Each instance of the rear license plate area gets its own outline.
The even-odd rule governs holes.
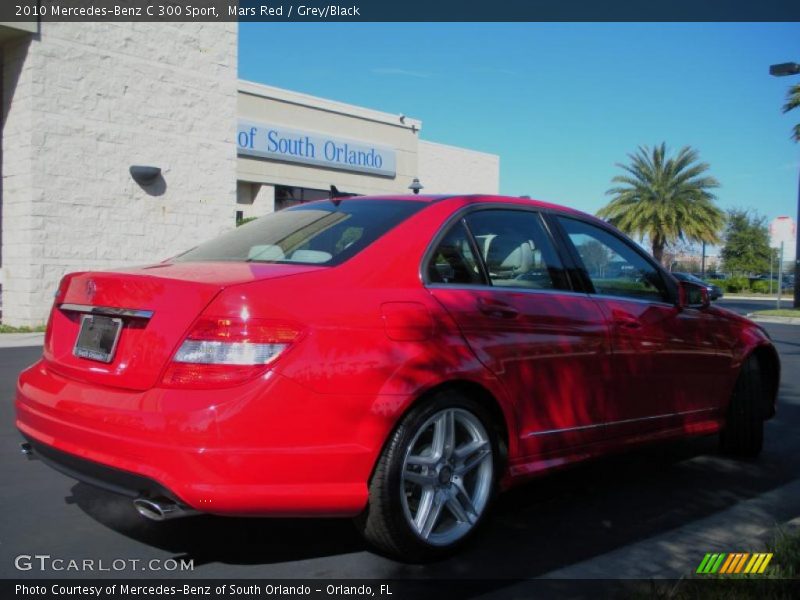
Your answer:
[[[112,362],[122,328],[122,319],[98,315],[85,314],[81,316],[80,328],[73,352],[76,357],[107,363]]]

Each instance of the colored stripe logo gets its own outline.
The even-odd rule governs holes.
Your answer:
[[[696,573],[699,574],[763,574],[773,556],[773,553],[707,553],[698,567]]]

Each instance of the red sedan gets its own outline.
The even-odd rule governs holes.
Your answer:
[[[43,358],[20,375],[16,403],[18,428],[27,440],[22,448],[75,478],[131,496],[141,515],[158,520],[195,513],[264,516],[351,516],[376,548],[407,560],[423,560],[448,553],[467,539],[485,515],[496,490],[562,466],[647,441],[719,432],[722,449],[735,455],[754,456],[761,452],[763,421],[774,414],[781,365],[765,331],[747,319],[711,305],[704,287],[675,280],[629,239],[604,222],[573,210],[527,199],[486,196],[345,198],[304,204],[263,217],[161,264],[115,271],[70,273],[60,283],[47,330]]]

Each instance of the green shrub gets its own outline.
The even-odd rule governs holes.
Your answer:
[[[17,327],[3,324],[0,324],[0,333],[23,333],[44,332],[47,326],[43,325],[37,325],[32,327],[26,326],[21,326]]]
[[[257,219],[259,217],[248,217],[237,221],[236,226],[238,227],[245,224],[253,221]]]
[[[777,287],[777,282],[773,282],[772,289],[770,289],[770,282],[763,280],[756,280],[751,285],[751,290],[754,292],[767,294],[776,291]]]
[[[768,546],[768,551],[773,552],[775,556],[770,572],[770,576],[774,578],[796,579],[800,574],[800,530],[796,529],[788,529],[785,527],[778,527],[776,532],[772,541]]]
[[[736,293],[750,290],[749,289],[749,282],[748,278],[744,277],[731,277],[723,282],[725,291],[731,293]]]

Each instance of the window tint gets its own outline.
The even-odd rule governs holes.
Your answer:
[[[669,296],[660,273],[651,263],[618,237],[602,229],[574,219],[557,217],[579,254],[586,272],[598,294],[662,301],[668,301]]]
[[[432,283],[475,284],[485,284],[477,261],[472,251],[468,235],[462,223],[458,222],[445,236],[437,247],[429,263],[428,270],[428,280]]]
[[[425,206],[423,201],[371,200],[346,199],[335,202],[329,201],[298,205],[260,218],[201,245],[177,257],[175,261],[233,261],[320,264],[331,265],[339,263],[354,255],[395,226]]]
[[[692,274],[679,272],[681,273],[672,273],[677,279],[705,285],[705,283],[702,279]]]
[[[465,220],[473,236],[484,263],[492,285],[502,287],[512,287],[538,289],[568,288],[563,270],[557,255],[550,244],[538,214],[530,211],[510,210],[484,210],[468,214]]]

